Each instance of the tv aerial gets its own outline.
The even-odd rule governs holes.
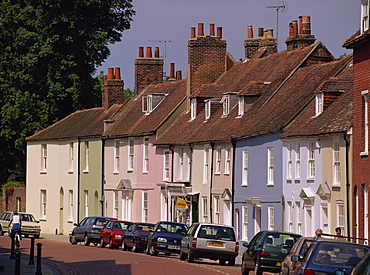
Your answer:
[[[279,5],[273,6],[266,6],[266,8],[272,8],[276,10],[277,17],[276,18],[276,32],[277,44],[278,42],[278,35],[279,19],[279,12],[284,12],[288,7],[288,2],[286,1],[279,1]]]
[[[166,77],[166,51],[167,43],[171,43],[174,41],[170,40],[167,40],[167,39],[165,40],[147,40],[149,41],[163,43],[164,45],[163,55],[160,57],[163,57],[164,67],[164,77]]]

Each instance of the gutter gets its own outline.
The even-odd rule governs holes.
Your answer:
[[[350,200],[349,195],[350,191],[349,174],[349,149],[350,143],[348,139],[346,134],[343,135],[345,141],[346,147],[346,202],[347,220],[347,236],[351,236],[350,219],[350,204],[349,206]]]
[[[77,166],[78,173],[77,190],[77,223],[79,223],[80,219],[80,190],[81,186],[80,179],[81,175],[80,174],[80,166],[81,156],[80,151],[81,147],[80,144],[81,142],[79,137],[78,139],[78,168]]]
[[[210,204],[209,202],[210,208],[210,222],[213,223],[213,198],[212,194],[213,194],[212,190],[213,186],[213,165],[214,147],[214,142],[212,142],[210,143],[211,147],[211,157],[210,164],[211,162],[210,177]]]
[[[105,180],[105,139],[102,139],[102,165],[101,170],[102,174],[101,175],[102,179],[101,186],[101,201],[100,199],[101,207],[101,215],[104,216],[104,210],[105,194],[104,190]]]

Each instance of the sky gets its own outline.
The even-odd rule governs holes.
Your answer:
[[[276,37],[277,14],[278,15],[278,51],[286,50],[285,40],[289,35],[288,26],[292,20],[298,20],[299,16],[311,16],[311,34],[315,35],[316,41],[321,41],[335,57],[353,52],[342,47],[343,42],[356,32],[360,27],[360,0],[289,0],[285,1],[273,0],[133,0],[133,5],[136,12],[131,25],[131,29],[123,32],[122,41],[116,44],[110,45],[111,55],[101,66],[97,68],[97,72],[107,74],[108,68],[121,67],[121,77],[124,81],[126,88],[134,88],[134,61],[138,56],[138,50],[140,46],[153,48],[154,55],[154,47],[160,47],[160,55],[165,57],[165,70],[169,76],[169,63],[175,63],[175,70],[182,70],[182,78],[186,78],[187,60],[187,42],[190,37],[191,27],[197,27],[199,23],[204,23],[204,34],[209,35],[209,24],[214,23],[216,27],[222,27],[223,37],[227,43],[227,51],[238,61],[244,58],[244,48],[243,43],[247,36],[247,26],[252,24],[254,36],[258,36],[258,28],[274,29],[274,36]],[[285,6],[284,10],[280,8],[278,14],[276,9],[267,7]]]

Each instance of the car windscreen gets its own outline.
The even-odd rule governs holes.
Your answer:
[[[107,220],[108,219],[102,218],[97,218],[95,225],[101,226],[105,225],[105,224]]]
[[[30,222],[34,222],[36,221],[34,217],[32,216],[34,215],[26,214],[21,214],[21,220],[27,222],[25,221]]]
[[[180,234],[186,233],[187,229],[187,228],[184,224],[170,223],[159,223],[156,229],[157,232],[165,233]]]
[[[291,248],[299,238],[300,236],[293,235],[285,233],[278,233],[272,232],[268,234],[267,234],[266,238],[264,241],[264,245],[267,246],[274,246],[285,247],[289,247]]]
[[[200,229],[199,230],[197,237],[199,238],[212,239],[218,239],[228,241],[235,241],[235,236],[234,232],[232,228],[216,226],[212,225],[202,225]]]
[[[354,267],[365,255],[369,250],[369,248],[360,246],[343,243],[320,243],[318,248],[314,249],[315,251],[313,262],[316,264],[338,266],[350,266]]]
[[[112,229],[117,230],[126,230],[131,223],[119,222],[115,222],[114,224],[114,228]]]

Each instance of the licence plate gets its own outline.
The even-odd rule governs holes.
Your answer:
[[[179,250],[179,247],[178,246],[168,245],[168,249],[174,249]]]
[[[276,266],[281,266],[283,264],[280,262],[276,262]]]
[[[219,247],[224,247],[224,243],[220,242],[208,242],[208,246]]]

